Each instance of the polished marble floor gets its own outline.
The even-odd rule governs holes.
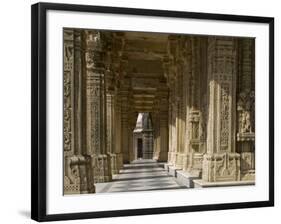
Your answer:
[[[174,177],[168,174],[164,169],[163,164],[157,162],[153,160],[146,160],[140,159],[133,162],[129,164],[125,164],[123,168],[119,174],[113,176],[112,182],[102,183],[96,183],[96,193],[117,192],[125,192],[140,191],[163,190],[182,189],[186,188],[186,186],[179,184]]]

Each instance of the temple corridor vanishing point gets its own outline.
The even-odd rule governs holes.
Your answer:
[[[185,188],[248,185],[255,184],[255,38],[241,37],[205,36],[195,35],[113,31],[63,28],[64,50],[63,96],[64,142],[64,194],[73,194],[149,190],[164,190]]]

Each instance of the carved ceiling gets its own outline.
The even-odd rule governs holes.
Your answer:
[[[133,108],[135,112],[151,112],[156,109],[155,107],[157,98],[161,97],[161,93],[168,95],[164,92],[168,90],[163,69],[163,59],[167,54],[168,38],[168,34],[133,32],[124,32],[122,35],[124,39],[122,52],[123,58],[126,58],[127,62],[125,68],[126,78],[130,80],[132,94]]]

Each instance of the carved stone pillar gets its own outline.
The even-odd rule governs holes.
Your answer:
[[[177,152],[176,157],[176,163],[175,167],[178,169],[182,169],[183,167],[184,153],[184,141],[183,143],[184,137],[184,130],[185,122],[183,118],[183,73],[182,62],[180,58],[179,60],[180,55],[178,55],[176,59],[175,66],[177,66],[176,69],[177,74],[176,78],[176,82],[177,84],[175,88],[176,88],[176,128],[177,134],[176,136],[177,140],[177,144],[176,148]],[[181,45],[177,46],[180,47],[180,46]]]
[[[82,48],[81,37],[81,32],[76,30],[64,29],[63,35],[64,41],[64,111],[63,115],[64,119],[64,194],[69,194],[94,193],[95,191],[93,171],[92,173],[90,169],[90,165],[88,157],[84,155],[83,120],[79,115],[82,113],[83,109],[82,105],[83,97],[83,73],[81,55]]]
[[[158,157],[158,161],[165,162],[168,160],[168,122],[167,111],[161,111],[160,114],[159,123],[160,128],[159,132],[160,138],[160,152]],[[167,103],[167,98],[164,102],[162,101],[163,104],[168,106]]]
[[[109,157],[106,152],[106,94],[104,58],[104,44],[100,32],[87,30],[88,31],[84,31],[85,41],[85,45],[86,81],[86,108],[87,126],[86,130],[87,142],[87,154],[91,156],[92,169],[94,170],[95,182],[103,182],[110,181],[112,177]]]
[[[130,162],[134,160],[135,159],[134,150],[134,137],[133,133],[134,129],[134,126],[130,125],[128,131],[128,143],[129,153],[128,157],[129,155],[129,160]]]
[[[168,114],[169,136],[169,144],[168,161],[168,165],[173,166],[177,165],[176,164],[177,154],[177,148],[178,144],[177,137],[178,124],[177,120],[178,106],[178,98],[177,89],[178,85],[177,74],[177,69],[175,64],[176,58],[176,54],[178,49],[177,42],[177,37],[174,35],[168,36],[167,54],[168,55],[164,57],[163,63],[164,75],[166,77],[168,86],[169,88],[169,103]]]
[[[121,148],[123,156],[123,163],[129,163],[130,160],[129,155],[129,131],[129,121],[128,106],[129,108],[128,101],[128,94],[129,92],[127,84],[128,80],[124,80],[126,81],[125,86],[124,85],[121,89],[121,136],[122,134],[121,141]]]
[[[106,114],[107,112],[106,121],[106,126],[107,124],[106,133],[106,152],[110,159],[111,171],[112,175],[118,173],[117,164],[117,160],[115,152],[115,99],[116,101],[115,92],[115,82],[116,78],[114,72],[113,54],[112,49],[112,35],[108,33],[108,39],[107,43],[108,45],[108,49],[106,53],[106,87]]]
[[[204,52],[204,47],[202,43],[203,38],[199,37],[188,37],[187,40],[187,44],[188,52],[186,64],[187,70],[187,86],[186,98],[187,102],[186,125],[186,130],[187,136],[186,140],[187,154],[187,161],[185,164],[184,168],[193,179],[200,177],[202,170],[203,154],[205,153],[204,146],[206,140],[203,136],[205,131],[204,120],[203,119],[207,109],[200,105],[204,105],[204,98],[203,96],[206,90],[204,90],[207,77],[206,76],[206,72],[202,68],[206,67],[205,58],[206,52]]]
[[[111,91],[108,91],[107,96],[107,140],[107,153],[108,153],[110,157],[111,169],[112,174],[118,174],[117,161],[115,150],[115,129],[114,125],[115,115],[114,107],[115,103],[114,104],[115,98],[115,97]]]
[[[186,88],[183,83],[184,79],[184,62],[183,57],[184,49],[184,38],[181,36],[176,36],[174,35],[169,37],[168,46],[168,59],[165,67],[169,66],[168,71],[168,83],[170,90],[170,100],[172,104],[170,104],[170,124],[172,129],[170,135],[171,135],[171,139],[169,151],[169,163],[177,169],[182,169],[184,164],[185,156],[184,148],[185,142],[185,121],[184,117],[185,111],[184,92],[184,88]]]
[[[128,156],[129,162],[133,161],[135,159],[134,152],[134,148],[133,133],[135,128],[136,122],[135,113],[134,113],[132,108],[133,102],[133,98],[129,96],[131,96],[133,95],[131,87],[128,94],[128,102],[127,100],[128,106],[128,142]]]
[[[167,82],[161,79],[157,91],[157,96],[155,100],[154,101],[154,112],[151,114],[153,127],[154,149],[154,156],[153,158],[158,161],[165,162],[167,162],[168,158],[168,137],[169,139],[168,130],[168,106],[169,108],[168,101],[168,88],[161,83]]]
[[[121,131],[120,131],[122,126],[121,121],[121,96],[119,91],[117,87],[115,90],[116,99],[115,102],[115,151],[116,155],[117,165],[118,173],[123,166],[123,156],[121,146],[122,148],[121,142],[122,144],[121,137]]]
[[[239,40],[239,69],[238,84],[239,84],[237,104],[237,150],[241,155],[241,180],[255,180],[255,73],[254,64],[255,58],[254,43],[254,39],[243,38]]]
[[[122,62],[122,50],[124,46],[124,33],[120,32],[115,32],[112,39],[111,46],[111,58],[112,74],[114,77],[115,82],[114,83],[114,90],[113,88],[115,98],[114,99],[114,121],[113,119],[114,127],[114,148],[116,157],[116,161],[117,173],[123,166],[123,158],[122,149],[121,142],[122,144],[121,137],[122,139],[121,132],[121,102],[122,104],[121,95],[121,90],[120,85],[121,87],[122,73],[123,69],[121,68]]]
[[[154,139],[153,144],[153,158],[154,160],[158,160],[159,159],[160,149],[160,139],[161,137],[159,131],[159,109],[158,111],[159,103],[159,98],[157,97],[158,98],[154,100],[154,109],[153,113],[151,113],[152,122],[153,126],[153,135]]]
[[[171,163],[174,167],[176,163],[177,149],[177,122],[176,118],[177,114],[178,104],[176,102],[172,102],[171,105],[171,138]]]
[[[168,161],[169,165],[173,165],[173,167],[176,163],[176,156],[177,152],[176,149],[177,145],[176,132],[176,119],[177,109],[177,105],[174,100],[175,100],[174,93],[174,87],[173,82],[170,86],[171,90],[170,90],[169,109],[169,150],[168,157],[169,157]]]
[[[237,39],[232,38],[208,37],[208,58],[209,106],[207,142],[207,152],[204,156],[203,163],[203,170],[202,177],[203,181],[211,182],[218,181],[240,181],[240,155],[235,152],[236,117],[236,93],[237,61]]]

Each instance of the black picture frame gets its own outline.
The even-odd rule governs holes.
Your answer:
[[[71,220],[78,219],[107,217],[126,216],[155,214],[199,211],[228,209],[249,208],[274,206],[274,18],[268,17],[263,17],[219,14],[200,13],[177,11],[169,11],[145,9],[111,7],[50,3],[37,3],[32,6],[32,12],[31,23],[32,27],[31,34],[31,69],[31,96],[32,94],[31,117],[32,137],[31,142],[32,152],[31,159],[32,163],[31,168],[32,177],[31,184],[31,218],[38,221]],[[95,12],[116,14],[165,17],[198,19],[222,21],[247,22],[269,24],[269,108],[269,200],[265,201],[234,203],[188,206],[166,207],[123,210],[106,211],[60,214],[46,214],[46,127],[47,129],[46,112],[47,107],[46,102],[46,42],[46,12],[49,10],[57,10],[81,12]]]

